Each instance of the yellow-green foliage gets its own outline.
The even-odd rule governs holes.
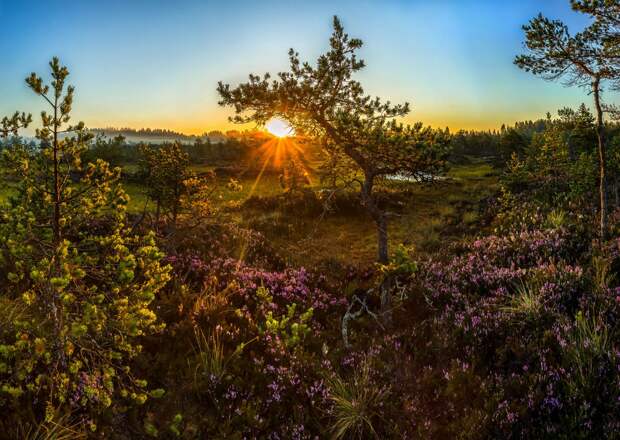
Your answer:
[[[401,244],[394,249],[394,254],[389,264],[379,266],[380,271],[385,275],[413,275],[417,270],[417,262],[411,258],[411,254],[414,250],[407,248],[405,245]]]
[[[272,310],[266,313],[266,320],[260,331],[266,331],[273,334],[278,335],[287,346],[292,347],[300,343],[310,330],[308,323],[312,318],[313,314],[313,308],[309,308],[304,312],[295,320],[295,313],[297,308],[297,304],[288,304],[286,316],[278,317],[274,316]],[[264,303],[271,302],[273,298],[267,289],[261,286],[257,291],[257,296],[260,301]]]
[[[44,402],[46,419],[52,418],[56,408],[64,406],[91,408],[109,407],[119,395],[142,404],[147,398],[147,384],[132,373],[130,360],[142,350],[137,337],[158,331],[161,327],[150,305],[156,293],[169,280],[168,269],[159,263],[163,255],[156,245],[154,235],[134,235],[126,224],[126,207],[128,198],[118,182],[119,169],[111,170],[103,160],[83,167],[79,159],[88,137],[81,123],[64,129],[69,135],[61,139],[56,135],[62,125],[68,122],[73,89],[69,87],[63,99],[64,80],[68,73],[55,59],[50,63],[54,79],[52,92],[34,75],[28,79],[32,89],[52,104],[54,115],[42,114],[43,128],[36,132],[42,145],[35,152],[18,145],[5,152],[6,163],[16,178],[16,193],[0,210],[0,300],[11,303],[12,321],[0,327],[0,406],[20,398],[27,402]]]

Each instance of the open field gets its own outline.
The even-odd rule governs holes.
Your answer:
[[[241,191],[232,191],[225,186],[229,179],[222,177],[217,179],[212,201],[219,211],[239,224],[262,232],[288,260],[293,265],[328,263],[362,265],[374,262],[376,245],[376,226],[365,213],[326,213],[297,215],[276,210],[268,210],[244,207],[243,202],[252,196],[263,199],[280,197],[283,193],[277,174],[265,173],[261,178],[245,177],[240,179]],[[486,162],[468,165],[457,165],[451,168],[447,174],[448,179],[431,185],[401,182],[390,186],[390,192],[400,194],[401,208],[389,219],[390,247],[404,244],[420,252],[433,252],[452,240],[459,239],[479,231],[480,201],[494,194],[498,187],[497,172]],[[137,183],[124,182],[123,186],[130,196],[129,213],[137,214],[155,209],[152,203],[147,200],[144,187]],[[321,187],[316,176],[311,176],[314,184],[311,189],[320,191]],[[200,172],[209,170],[208,166],[195,166],[193,171]],[[7,198],[11,189],[4,188],[0,193],[0,197]]]
[[[327,263],[360,265],[371,264],[375,260],[376,238],[376,226],[365,213],[325,213],[298,215],[282,212],[278,209],[245,208],[243,202],[252,196],[263,199],[278,197],[284,194],[277,175],[267,172],[259,179],[248,177],[239,179],[242,191],[232,191],[226,187],[227,178],[218,179],[217,188],[212,195],[213,203],[239,224],[262,232],[288,260],[293,265],[310,265],[314,263]],[[496,192],[498,187],[497,172],[485,162],[469,165],[458,165],[451,168],[447,175],[448,179],[432,185],[424,185],[413,183],[400,183],[390,186],[390,191],[400,195],[403,204],[390,220],[390,246],[404,244],[422,252],[436,251],[450,241],[479,232],[480,201]],[[124,184],[131,197],[129,211],[135,213],[143,211],[145,201],[144,188],[137,184]],[[321,190],[317,176],[312,176],[313,190]]]

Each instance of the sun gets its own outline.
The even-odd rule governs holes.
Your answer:
[[[266,130],[271,134],[278,138],[282,138],[294,135],[294,131],[290,124],[283,120],[278,118],[271,118],[265,125]]]

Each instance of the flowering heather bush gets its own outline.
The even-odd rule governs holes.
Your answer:
[[[418,355],[415,366],[421,373],[409,393],[434,404],[411,407],[412,417],[418,421],[419,433],[429,437],[440,437],[460,434],[467,438],[503,437],[530,438],[600,438],[618,429],[618,416],[620,409],[620,361],[618,355],[618,321],[620,309],[615,291],[608,286],[594,286],[592,272],[581,265],[588,259],[579,240],[564,230],[538,230],[502,236],[490,236],[476,241],[447,261],[429,261],[421,268],[417,286],[428,306],[426,323],[414,329],[414,346]],[[441,418],[445,423],[435,423],[434,417]]]
[[[244,228],[232,223],[212,223],[204,222],[199,225],[185,229],[182,224],[177,232],[173,243],[168,243],[169,253],[173,255],[182,255],[186,260],[190,255],[201,256],[197,259],[202,265],[206,261],[222,258],[235,258],[256,266],[280,269],[284,266],[281,258],[261,233],[253,230]],[[187,264],[187,269],[192,271],[192,264]],[[184,273],[178,272],[179,276],[184,277]]]
[[[583,240],[565,229],[526,230],[500,236],[489,236],[450,250],[450,254],[418,264],[393,328],[386,332],[370,317],[355,323],[356,335],[352,349],[343,351],[339,325],[348,301],[323,278],[302,269],[266,270],[228,258],[206,260],[194,253],[168,256],[177,280],[158,301],[159,313],[168,324],[163,345],[172,347],[168,358],[157,352],[161,339],[146,359],[145,370],[161,372],[149,382],[169,390],[164,400],[149,403],[145,424],[152,431],[169,431],[180,399],[189,402],[182,408],[183,418],[173,426],[184,436],[228,437],[236,433],[249,438],[322,438],[328,435],[389,438],[449,438],[460,435],[464,438],[554,438],[576,434],[584,438],[602,436],[616,428],[619,397],[618,327],[620,290],[610,283],[618,264],[618,244],[596,251],[597,258]]]
[[[165,337],[179,349],[172,351],[176,359],[162,359],[161,353],[154,352],[148,360],[148,369],[163,372],[152,380],[175,381],[174,387],[161,386],[170,390],[164,401],[172,402],[179,396],[189,396],[195,402],[185,414],[180,428],[185,435],[225,437],[239,432],[248,438],[312,438],[321,432],[326,408],[330,407],[326,378],[333,370],[328,354],[339,338],[339,319],[344,312],[346,301],[327,294],[325,279],[310,274],[304,268],[272,272],[249,266],[232,259],[218,259],[207,262],[195,255],[179,255],[166,258],[177,277],[181,276],[186,283],[173,285],[159,303],[161,312],[168,324]],[[166,429],[155,417],[149,421],[157,430]],[[198,407],[201,413],[192,413]]]

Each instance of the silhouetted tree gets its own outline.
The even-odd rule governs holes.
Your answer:
[[[250,74],[249,81],[234,88],[221,82],[217,85],[221,98],[220,105],[234,107],[236,114],[233,120],[237,122],[255,122],[263,124],[275,115],[285,119],[294,127],[297,134],[318,139],[330,150],[350,159],[361,175],[359,182],[362,203],[376,224],[378,239],[378,261],[385,265],[389,262],[387,213],[380,207],[374,190],[377,179],[383,176],[397,174],[429,179],[443,167],[446,150],[447,140],[443,132],[424,128],[420,124],[405,126],[396,122],[396,118],[406,115],[409,111],[409,104],[395,105],[366,95],[361,84],[351,77],[366,65],[356,54],[363,41],[347,36],[338,18],[334,17],[329,51],[319,57],[315,65],[300,60],[299,54],[292,49],[289,51],[290,71],[278,73],[278,79],[272,80],[269,73],[262,77]],[[382,288],[382,304],[385,310],[389,303],[388,289]]]
[[[499,144],[501,158],[504,163],[508,161],[513,155],[522,156],[527,146],[527,141],[515,128],[504,129],[504,130],[501,136]]]

